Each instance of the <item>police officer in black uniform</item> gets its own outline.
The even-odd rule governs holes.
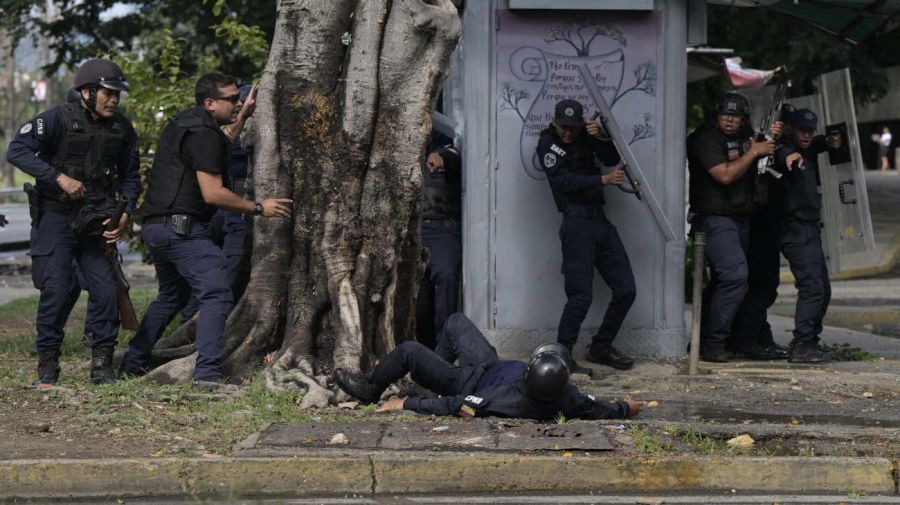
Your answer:
[[[595,267],[612,292],[603,322],[592,340],[587,359],[592,362],[624,370],[633,367],[633,359],[611,345],[636,297],[635,281],[627,254],[615,227],[603,213],[603,185],[621,185],[625,173],[618,168],[606,176],[601,173],[601,166],[618,166],[620,158],[615,147],[594,122],[584,122],[582,105],[574,100],[563,100],[556,104],[553,124],[541,132],[536,152],[546,173],[558,210],[565,215],[559,233],[562,246],[564,283],[567,301],[560,320],[557,340],[571,351],[577,341],[580,328],[592,302],[593,271]],[[591,374],[591,370],[574,364],[573,373]]]
[[[291,200],[282,198],[268,199],[255,203],[234,194],[227,186],[227,166],[230,144],[220,126],[234,122],[238,116],[240,96],[234,78],[208,72],[199,78],[195,92],[196,106],[178,113],[165,128],[159,142],[150,174],[143,212],[142,238],[149,248],[159,280],[159,294],[146,313],[122,363],[122,374],[139,375],[146,372],[153,347],[172,318],[184,307],[193,291],[199,300],[199,315],[196,334],[197,359],[194,376],[194,387],[202,389],[219,389],[223,377],[221,366],[221,340],[225,321],[234,303],[226,274],[226,260],[222,250],[211,243],[209,222],[217,207],[250,215],[289,218]]]
[[[56,107],[38,115],[20,128],[8,151],[7,160],[35,178],[39,196],[38,219],[32,228],[31,247],[33,282],[41,292],[37,316],[38,386],[51,386],[56,383],[59,373],[58,359],[65,321],[71,308],[71,295],[74,281],[73,259],[81,268],[89,295],[87,319],[91,326],[92,355],[90,376],[92,383],[108,383],[116,380],[111,361],[119,326],[115,279],[112,268],[104,253],[107,243],[115,243],[124,230],[140,191],[140,181],[137,136],[129,121],[117,111],[121,92],[130,90],[130,86],[120,68],[110,60],[92,59],[82,64],[76,73],[74,86],[81,96],[80,102]],[[117,194],[126,197],[129,203],[115,231],[104,231],[115,208]]]
[[[233,282],[239,264],[244,252],[246,233],[245,215],[219,208],[210,221],[213,242],[222,249],[226,259],[226,273],[229,284]],[[249,152],[243,148],[239,137],[243,124],[242,118],[249,119],[255,106],[255,97],[250,97],[253,86],[244,84],[239,90],[241,109],[238,120],[232,127],[239,122],[240,128],[233,128],[233,132],[226,131],[226,135],[232,141],[229,151],[227,175],[230,190],[243,198],[248,198],[248,182]],[[188,304],[181,312],[182,324],[192,318],[199,306],[196,296],[192,296]]]
[[[417,332],[419,341],[430,347],[435,346],[435,332],[444,326],[446,319],[452,314],[457,312],[462,256],[461,227],[461,160],[458,150],[454,147],[450,138],[433,130],[425,165],[423,169],[423,200],[422,243],[429,252],[429,263],[420,287],[417,303]]]
[[[707,361],[726,362],[733,356],[725,349],[731,334],[733,320],[748,289],[748,266],[746,254],[748,245],[749,225],[748,219],[753,209],[754,179],[757,158],[773,153],[775,143],[771,140],[757,141],[751,138],[751,132],[746,122],[749,115],[749,104],[741,95],[730,93],[722,96],[717,102],[715,124],[699,128],[686,139],[690,175],[689,190],[689,216],[691,223],[706,234],[706,259],[712,275],[704,293],[703,319],[701,326],[701,358]],[[780,134],[780,125],[772,129]]]
[[[406,341],[400,344],[378,364],[369,376],[338,368],[333,371],[333,378],[341,389],[365,403],[376,403],[387,387],[410,372],[415,382],[440,395],[436,398],[414,397],[388,401],[378,411],[408,409],[424,414],[461,416],[465,418],[494,416],[532,419],[545,421],[555,419],[560,413],[567,418],[590,419],[608,419],[623,418],[636,415],[641,409],[641,403],[628,399],[613,403],[595,400],[592,396],[582,394],[568,381],[571,359],[567,348],[559,344],[546,344],[536,349],[528,363],[498,359],[496,352],[473,323],[460,313],[450,315],[438,339],[437,347],[432,351],[418,342]],[[458,366],[451,365],[458,360]]]
[[[774,212],[778,247],[788,262],[794,277],[798,293],[795,311],[795,326],[788,359],[790,363],[814,363],[832,361],[837,358],[835,352],[821,346],[819,342],[823,321],[831,296],[830,282],[821,239],[821,197],[819,190],[818,155],[828,149],[840,147],[840,136],[828,137],[816,134],[818,119],[816,114],[808,109],[798,109],[790,117],[790,130],[775,155],[776,169],[785,174],[778,183],[770,184],[770,205]]]

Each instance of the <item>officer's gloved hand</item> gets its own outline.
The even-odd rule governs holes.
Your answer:
[[[8,224],[8,220],[6,219],[5,215],[0,214],[0,227],[3,227],[7,225]]]

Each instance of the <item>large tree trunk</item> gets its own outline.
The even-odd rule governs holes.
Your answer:
[[[328,0],[280,0],[278,7],[278,21],[254,119],[258,130],[253,180],[257,198],[290,197],[295,201],[293,219],[255,219],[250,281],[229,319],[224,333],[225,369],[233,377],[244,377],[260,366],[269,352],[262,377],[274,390],[295,389],[306,392],[304,406],[325,405],[335,397],[326,387],[331,368],[366,369],[399,341],[413,337],[415,296],[421,274],[419,234],[422,153],[431,127],[429,118],[461,27],[451,0],[338,1]],[[189,378],[194,355],[164,365],[151,374],[151,378],[168,381]]]

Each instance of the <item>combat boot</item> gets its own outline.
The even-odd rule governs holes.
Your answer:
[[[591,344],[587,358],[590,362],[609,366],[621,370],[626,370],[631,369],[634,365],[634,360],[620,351],[619,349],[608,344],[595,342]]]
[[[335,368],[332,375],[335,382],[341,389],[364,404],[376,403],[385,389],[370,382],[366,376],[360,373],[355,373],[342,368]]]
[[[90,374],[90,381],[94,384],[111,384],[117,382],[118,378],[116,373],[112,366],[113,358],[113,347],[100,347],[92,350],[92,354]]]
[[[59,350],[53,351],[38,352],[38,377],[34,384],[37,388],[46,388],[54,386],[58,379],[60,371],[59,360]]]
[[[790,347],[788,363],[819,363],[835,361],[838,357],[836,352],[820,346],[815,341],[807,342],[794,342]]]

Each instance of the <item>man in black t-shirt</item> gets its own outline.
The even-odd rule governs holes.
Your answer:
[[[689,191],[689,218],[693,226],[706,234],[706,260],[710,268],[710,280],[704,292],[701,329],[701,358],[706,361],[727,362],[731,356],[725,347],[731,333],[732,322],[748,289],[748,265],[746,257],[749,237],[749,216],[753,208],[754,176],[756,159],[773,153],[775,143],[770,140],[756,141],[751,138],[749,129],[745,128],[750,106],[742,95],[731,93],[723,96],[717,103],[715,125],[700,127],[687,138],[687,150],[690,176]],[[780,133],[780,124],[772,128],[774,133]]]
[[[221,342],[225,321],[234,303],[226,273],[226,260],[222,251],[211,242],[209,220],[218,208],[258,216],[289,218],[291,199],[275,198],[255,202],[243,199],[228,189],[226,184],[229,142],[219,127],[234,122],[240,109],[240,96],[234,79],[220,74],[204,74],[197,82],[195,94],[196,107],[178,113],[167,126],[160,139],[149,177],[143,212],[142,238],[149,248],[159,280],[159,294],[146,313],[123,361],[122,374],[141,375],[149,368],[151,351],[167,325],[184,306],[193,291],[199,300],[199,315],[196,340],[197,358],[193,386],[203,389],[216,389],[223,378],[221,367]]]

